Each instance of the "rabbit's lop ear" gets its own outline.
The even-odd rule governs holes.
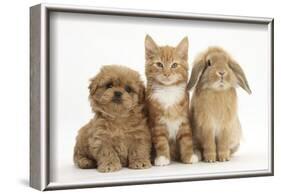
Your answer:
[[[205,65],[204,56],[199,56],[195,61],[193,66],[190,79],[187,86],[187,89],[190,90],[196,85],[200,78],[202,74],[205,67]]]
[[[248,94],[251,94],[252,93],[247,80],[245,75],[241,67],[240,66],[235,60],[231,59],[230,58],[230,62],[229,65],[238,80],[238,82],[239,86],[245,90]]]

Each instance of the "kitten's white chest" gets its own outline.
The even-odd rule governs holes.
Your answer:
[[[183,120],[184,120],[183,118],[173,119],[174,120],[167,118],[163,118],[162,116],[161,121],[161,123],[166,124],[166,125],[168,131],[169,137],[169,139],[176,140],[176,137],[181,124],[182,124]]]
[[[157,85],[153,86],[153,91],[151,97],[153,99],[157,101],[161,104],[162,107],[167,108],[176,104],[182,100],[185,94],[185,90],[186,84],[184,83],[180,84],[171,86],[167,86]]]
[[[157,85],[153,87],[153,92],[151,96],[152,99],[157,101],[164,109],[168,109],[177,104],[183,99],[186,94],[185,93],[185,89],[186,85],[187,84],[184,83],[173,86],[167,86]],[[176,119],[174,118],[165,117],[163,116],[160,121],[162,123],[166,125],[169,134],[169,138],[175,140],[180,126],[184,120],[184,119],[180,117]]]

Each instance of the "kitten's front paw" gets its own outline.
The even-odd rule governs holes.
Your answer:
[[[155,159],[154,164],[157,166],[165,166],[170,164],[170,159],[164,156],[159,156]]]
[[[110,161],[106,161],[99,165],[98,166],[97,170],[100,172],[112,172],[120,170],[122,167],[121,163],[117,161],[116,162]]]
[[[189,155],[184,158],[182,158],[182,162],[188,164],[190,164],[197,163],[199,160],[198,156],[195,154],[191,154],[193,155]]]
[[[211,163],[216,162],[216,153],[204,153],[204,161],[206,162],[210,162]]]
[[[129,168],[136,169],[146,169],[151,167],[151,163],[149,159],[135,159],[135,160],[130,162],[129,167]]]
[[[218,152],[218,161],[223,162],[229,161],[230,159],[230,155],[229,151],[225,151],[227,152]]]

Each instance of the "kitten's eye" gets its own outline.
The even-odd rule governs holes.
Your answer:
[[[212,65],[210,61],[211,60],[207,60],[207,66],[211,67],[210,66]]]
[[[163,68],[163,64],[159,62],[156,63],[157,67]]]
[[[129,93],[133,92],[132,91],[132,88],[130,86],[126,85],[125,88],[125,90]]]
[[[175,68],[179,65],[177,63],[173,63],[171,67],[171,68]]]
[[[111,82],[108,83],[104,86],[108,89],[113,87],[113,83]]]

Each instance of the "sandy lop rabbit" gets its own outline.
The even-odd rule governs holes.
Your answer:
[[[241,136],[241,127],[237,112],[237,99],[236,90],[237,84],[250,94],[251,92],[247,79],[241,67],[226,51],[219,47],[209,47],[206,51],[200,54],[195,60],[192,71],[190,80],[187,87],[189,91],[195,86],[191,102],[191,120],[195,142],[197,141],[198,149],[203,152],[203,157],[206,162],[226,161],[230,160],[231,154],[235,152],[239,147]]]

